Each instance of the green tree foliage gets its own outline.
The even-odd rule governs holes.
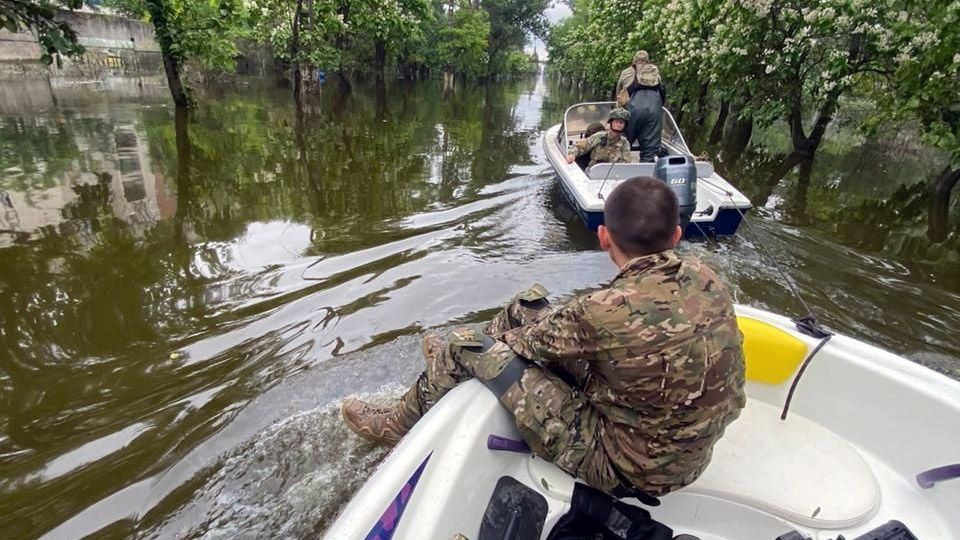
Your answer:
[[[571,4],[572,16],[550,29],[547,39],[550,61],[562,72],[567,73],[598,87],[613,89],[617,74],[628,65],[635,51],[625,41],[643,19],[644,2],[640,0],[574,0]],[[653,53],[654,47],[647,43],[642,46]]]
[[[489,17],[486,11],[467,7],[455,11],[451,16],[448,24],[443,25],[440,30],[437,46],[437,57],[436,62],[439,67],[449,67],[452,71],[471,77],[479,77],[485,73],[489,58],[488,51],[488,41],[490,33],[490,26]]]
[[[488,13],[490,22],[490,34],[488,40],[488,53],[489,57],[487,74],[491,75],[507,68],[508,51],[522,50],[530,34],[540,36],[546,34],[546,20],[544,16],[544,10],[549,6],[550,0],[481,0],[478,5]]]
[[[181,80],[181,70],[188,60],[208,69],[224,70],[233,69],[238,52],[236,41],[247,32],[248,20],[242,0],[106,0],[105,4],[133,18],[148,19],[152,22],[157,40],[162,52],[169,85],[177,107],[185,107],[189,104],[188,92]]]
[[[340,0],[336,2],[325,2],[314,0],[263,0],[254,11],[254,36],[258,41],[270,44],[276,58],[288,62],[323,69],[354,69],[373,65],[380,71],[392,56],[413,55],[415,50],[424,43],[424,24],[432,19],[432,7],[428,0],[397,0],[389,2],[370,0]]]
[[[897,52],[888,68],[891,76],[881,79],[875,87],[878,113],[866,127],[870,131],[883,122],[916,120],[926,142],[945,151],[947,158],[939,175],[930,181],[928,229],[927,234],[931,240],[939,242],[947,237],[951,192],[960,180],[960,5],[941,1],[923,2],[911,0],[902,4],[894,16],[890,29],[894,34],[892,47]]]
[[[429,0],[393,0],[385,2],[378,0],[354,0],[351,6],[350,22],[347,28],[353,41],[359,43],[367,42],[377,46],[382,46],[385,51],[400,51],[407,43],[422,39],[420,22],[434,15]]]
[[[799,164],[801,180],[809,174],[813,160],[831,122],[847,97],[870,95],[878,111],[872,123],[917,121],[926,142],[945,151],[950,159],[931,183],[930,239],[944,239],[950,192],[960,180],[960,55],[960,5],[955,2],[908,0],[743,0],[735,3],[722,0],[572,0],[573,16],[551,29],[548,44],[551,62],[558,71],[605,88],[611,87],[617,71],[628,64],[630,54],[637,49],[648,49],[669,87],[670,106],[681,114],[689,102],[705,105],[709,97],[721,101],[721,124],[728,110],[739,126],[770,125],[781,120],[786,123],[793,149],[768,180],[773,183]],[[722,133],[722,125],[714,128],[713,140]]]
[[[888,67],[892,52],[891,14],[896,12],[893,0],[869,3],[861,0],[745,0],[737,3],[720,0],[632,0],[623,5],[607,0],[586,0],[574,4],[575,21],[550,42],[552,59],[556,51],[563,61],[584,63],[583,77],[596,84],[610,85],[616,71],[627,65],[633,50],[648,49],[665,79],[679,95],[671,98],[674,108],[688,100],[705,101],[708,84],[721,98],[745,98],[742,114],[766,124],[784,118],[790,127],[795,153],[784,167],[791,167],[802,160],[811,160],[842,97],[864,79]],[[808,125],[804,114],[810,110],[818,112]]]
[[[58,9],[77,9],[83,6],[82,0],[0,0],[0,27],[14,33],[26,29],[35,33],[42,50],[41,60],[50,65],[56,59],[58,66],[63,65],[59,55],[78,56],[84,52],[84,48],[79,44],[76,32],[65,22],[55,20]]]
[[[165,23],[162,29],[157,28],[159,41],[168,43],[168,53],[182,64],[189,60],[209,69],[229,70],[234,67],[238,51],[236,44],[238,38],[247,35],[248,16],[241,0],[105,0],[105,4],[133,18],[151,20],[155,25],[161,14]]]

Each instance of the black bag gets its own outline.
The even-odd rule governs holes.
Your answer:
[[[585,484],[576,483],[573,493],[570,511],[563,515],[551,531],[546,540],[581,540],[585,538],[600,540],[671,540],[673,536],[672,529],[652,519],[647,510],[621,501]]]

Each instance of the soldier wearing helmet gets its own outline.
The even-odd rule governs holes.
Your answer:
[[[590,156],[587,168],[597,163],[631,162],[630,147],[629,142],[622,136],[631,115],[625,108],[615,108],[608,114],[608,130],[597,133],[570,146],[566,158],[568,163],[572,163],[584,154]]]
[[[665,101],[665,92],[657,66],[651,63],[649,55],[646,51],[640,50],[634,56],[631,66],[622,71],[617,81],[616,96],[618,106],[627,108],[631,115],[631,119],[625,131],[626,138],[639,147],[639,157],[641,162],[652,162],[659,153],[661,148],[662,111]]]

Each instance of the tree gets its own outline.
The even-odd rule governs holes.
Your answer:
[[[338,14],[338,5],[331,2],[317,2],[313,0],[263,0],[252,15],[253,35],[256,40],[269,45],[275,58],[292,66],[295,99],[300,100],[302,77],[301,70],[303,65],[319,68],[335,67],[340,63],[341,53],[334,45],[335,38],[343,31],[345,24],[342,15]]]
[[[377,75],[383,79],[388,53],[400,51],[407,42],[421,38],[419,21],[432,15],[432,7],[429,0],[393,0],[386,2],[379,0],[353,0],[351,23],[354,36],[372,42],[374,46],[374,68]]]
[[[911,0],[902,4],[890,28],[895,34],[893,46],[897,53],[892,62],[894,70],[890,77],[881,80],[874,90],[879,112],[867,126],[868,131],[876,128],[882,122],[913,120],[917,121],[925,141],[945,152],[947,159],[939,175],[930,181],[927,237],[932,241],[939,242],[947,238],[951,193],[960,180],[960,68],[960,4],[939,1],[927,2]]]
[[[189,89],[182,83],[182,70],[188,61],[197,61],[203,68],[224,70],[233,68],[238,52],[235,41],[243,34],[247,22],[242,0],[106,0],[106,5],[134,18],[148,18],[153,24],[157,41],[160,46],[169,87],[176,107],[187,108],[190,103]]]
[[[63,65],[60,55],[75,56],[83,55],[84,49],[79,43],[77,33],[65,22],[55,20],[59,9],[64,8],[72,10],[82,7],[84,0],[0,0],[0,27],[14,33],[27,29],[35,33],[42,51],[41,60],[49,65],[56,59],[58,67]]]
[[[629,64],[635,51],[625,43],[644,16],[645,2],[641,0],[577,0],[572,3],[572,17],[552,28],[547,40],[550,61],[563,71],[598,87],[609,88],[612,94],[618,73]],[[653,44],[648,42],[641,47],[655,52]]]
[[[866,4],[857,0],[751,0],[740,3],[724,3],[718,14],[719,23],[707,43],[706,52],[712,59],[709,82],[735,89],[749,98],[743,111],[764,125],[782,117],[788,124],[793,150],[770,179],[775,182],[797,165],[801,165],[801,180],[808,176],[816,152],[843,96],[861,83],[889,69],[893,51],[891,18],[897,11],[891,0]],[[815,111],[812,122],[806,122],[808,111]]]
[[[490,32],[488,40],[488,53],[489,57],[487,75],[491,76],[506,66],[507,52],[511,50],[520,50],[525,45],[530,34],[541,36],[546,34],[546,20],[544,16],[544,11],[549,4],[549,0],[480,0],[479,5],[488,13],[490,24]]]
[[[486,73],[486,69],[489,59],[487,47],[490,33],[490,25],[488,13],[482,10],[466,7],[457,10],[452,13],[449,24],[441,28],[437,45],[438,62],[440,66],[448,66],[454,72],[470,77],[478,77]]]

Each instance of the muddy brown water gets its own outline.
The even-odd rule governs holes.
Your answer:
[[[523,287],[540,281],[559,299],[599,285],[616,271],[557,191],[557,180],[540,148],[539,136],[581,95],[542,77],[484,87],[467,85],[445,93],[435,81],[390,84],[384,93],[360,84],[349,97],[326,88],[302,116],[295,113],[287,92],[251,80],[203,97],[198,110],[178,124],[161,91],[129,84],[121,97],[106,90],[5,85],[0,101],[0,530],[4,538],[153,537],[252,538],[313,536],[322,531],[384,453],[347,434],[334,410],[341,397],[354,392],[381,398],[396,394],[420,369],[418,338],[424,330],[484,319]],[[774,257],[826,325],[960,378],[960,270],[934,269],[855,248],[823,226],[793,224],[778,211],[774,196],[750,215],[753,234],[684,244],[680,250],[707,259],[730,285],[738,301],[794,316],[802,310],[761,248]],[[851,143],[826,162],[843,167],[861,147]],[[845,171],[822,172],[833,190],[844,190]],[[850,193],[860,193],[861,179],[850,178]],[[874,178],[892,190],[896,179]]]

